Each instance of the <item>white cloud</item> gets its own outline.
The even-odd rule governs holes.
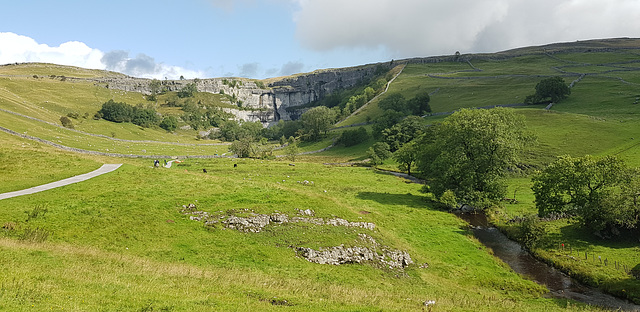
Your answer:
[[[297,38],[305,48],[320,51],[327,51],[339,48],[362,49],[372,49],[385,48],[392,57],[428,56],[438,54],[450,54],[458,50],[463,52],[496,51],[521,46],[584,39],[619,37],[640,37],[640,1],[633,0],[432,0],[297,0],[299,8],[294,17]]]
[[[103,69],[104,67],[100,60],[103,54],[102,52],[96,49],[92,49],[82,42],[72,41],[64,43],[57,47],[51,47],[45,44],[39,44],[32,38],[8,32],[0,32],[0,64],[4,64],[18,62],[38,62],[53,63],[63,65],[69,65],[95,69]]]
[[[82,42],[72,41],[63,43],[56,47],[52,47],[45,44],[39,44],[32,38],[8,32],[0,32],[0,64],[31,62],[53,63],[55,64],[75,66],[93,69],[103,69],[115,71],[137,77],[162,79],[166,77],[170,79],[176,79],[182,76],[186,78],[204,78],[204,72],[190,70],[177,66],[167,65],[163,63],[158,63],[151,57],[144,54],[140,54],[134,58],[129,58],[128,52],[118,50],[105,53],[97,49],[91,48]]]

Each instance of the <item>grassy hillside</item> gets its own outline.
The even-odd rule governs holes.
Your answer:
[[[546,298],[544,288],[517,275],[477,241],[464,223],[455,216],[432,208],[417,184],[365,167],[323,165],[364,159],[373,138],[349,148],[337,146],[325,152],[298,157],[293,167],[290,160],[218,159],[187,159],[169,169],[151,167],[151,161],[70,153],[45,144],[0,132],[0,193],[26,188],[94,170],[103,163],[125,163],[117,171],[80,183],[40,193],[0,201],[0,309],[13,311],[62,309],[76,311],[111,310],[156,311],[264,310],[325,311],[425,311],[424,301],[435,300],[433,311],[517,311],[598,310],[578,303]],[[539,143],[525,156],[525,162],[539,169],[559,155],[616,154],[635,165],[640,165],[639,82],[636,49],[607,52],[539,54],[492,60],[407,65],[384,96],[400,91],[407,99],[424,92],[430,93],[433,112],[449,112],[459,108],[518,103],[531,93],[542,76],[563,74],[567,83],[584,76],[573,88],[571,97],[545,112],[540,105],[519,108]],[[77,132],[52,125],[69,112],[92,116],[108,98],[133,104],[147,102],[141,94],[104,89],[84,79],[118,74],[45,64],[0,66],[0,114],[0,127],[67,146],[94,151],[149,155],[206,155],[227,153],[228,146],[202,145],[211,141],[196,141],[194,130],[171,132],[85,118],[73,119]],[[320,249],[341,246],[407,251],[414,263],[403,269],[394,269],[373,261],[335,266],[308,262],[296,249],[300,247]],[[223,221],[260,214],[285,214],[292,219],[308,208],[319,218],[374,223],[375,229],[308,223],[271,223],[255,234],[226,227]],[[637,258],[637,243],[611,244],[595,242],[562,222],[554,224],[554,237],[603,254],[611,254],[630,263]],[[510,180],[510,193],[516,191],[519,201],[496,213],[500,220],[535,211],[527,177],[517,176]],[[611,276],[609,287],[634,291],[638,283],[592,263],[582,272]],[[374,101],[344,124],[363,122],[382,114]],[[182,212],[182,206],[191,204],[211,216],[209,226]],[[342,130],[335,130],[323,142],[302,144],[299,150],[307,152],[326,147]],[[538,253],[560,259],[563,255],[550,248]],[[445,116],[425,117],[425,124],[442,120]],[[159,107],[168,113],[179,108]],[[522,50],[505,53],[522,54]]]

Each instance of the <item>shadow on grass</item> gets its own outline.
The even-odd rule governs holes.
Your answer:
[[[389,170],[378,169],[374,171],[375,173],[376,174],[390,176],[394,176],[405,179],[405,183],[409,183],[424,184],[426,183],[425,180],[412,176],[402,172],[391,171]]]
[[[595,235],[593,231],[583,227],[579,224],[569,224],[571,225],[565,226],[560,229],[561,237],[570,240],[574,243],[574,247],[582,248],[586,248],[592,245],[615,249],[624,248],[631,248],[639,246],[637,236],[630,232],[625,232],[620,235],[609,238],[602,238]]]
[[[367,192],[361,192],[357,194],[357,198],[365,200],[369,200],[377,202],[384,205],[395,205],[404,206],[412,208],[418,208],[433,209],[428,206],[423,196],[421,196],[410,194],[393,194],[389,193]]]

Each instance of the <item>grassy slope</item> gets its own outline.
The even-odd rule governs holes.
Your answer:
[[[520,102],[527,95],[533,93],[533,86],[542,78],[530,77],[507,77],[504,75],[551,75],[559,73],[552,66],[571,73],[587,74],[572,90],[572,95],[566,100],[554,106],[551,112],[542,111],[541,107],[517,109],[526,117],[529,128],[538,136],[538,145],[528,153],[522,161],[539,169],[559,155],[617,155],[633,166],[640,166],[640,104],[635,104],[640,96],[637,63],[627,63],[640,60],[636,51],[602,53],[556,53],[553,58],[543,55],[519,57],[504,61],[474,61],[473,65],[483,71],[470,71],[472,66],[462,63],[410,64],[392,86],[390,92],[400,92],[409,98],[420,92],[437,92],[431,96],[431,106],[435,112],[451,111],[463,107],[472,107]],[[614,262],[623,263],[630,267],[637,265],[640,258],[638,239],[623,240],[618,243],[599,239],[564,221],[549,222],[550,234],[545,248],[539,249],[537,253],[585,280],[600,285],[613,293],[640,301],[640,283],[631,279],[620,268],[616,269],[612,265],[606,266],[591,258],[593,253]],[[516,215],[536,213],[530,179],[526,177],[514,177],[509,180],[508,196],[518,198],[519,204],[506,204],[505,215],[496,215],[496,222],[501,223]],[[589,253],[589,261],[569,258],[568,253],[557,250],[561,243],[573,246]],[[374,103],[355,119],[345,124],[364,121],[367,116],[378,116],[381,112]],[[432,78],[428,74],[446,77],[474,77],[491,76],[491,78],[451,80]],[[578,77],[567,77],[565,81],[570,82]]]
[[[2,149],[0,149],[0,193],[19,190],[63,179],[72,176],[88,172],[98,168],[101,164],[93,160],[63,153],[52,149],[44,147],[40,144],[30,141],[22,140],[0,131],[0,142],[2,142]]]
[[[552,309],[565,305],[548,299],[536,299],[540,287],[518,277],[491,257],[453,215],[429,209],[422,200],[417,185],[407,184],[400,179],[363,168],[327,167],[310,163],[299,163],[294,168],[283,162],[240,160],[237,169],[230,165],[236,160],[223,159],[206,161],[189,160],[173,169],[153,169],[133,161],[116,172],[63,188],[0,202],[1,223],[13,222],[17,230],[2,230],[8,238],[1,239],[3,270],[0,284],[7,285],[0,294],[3,309],[20,310],[34,306],[40,309],[63,307],[80,310],[109,309],[141,309],[148,305],[176,310],[241,309],[276,309],[269,302],[275,297],[287,300],[294,310],[418,310],[425,299],[436,299],[441,310]],[[295,216],[295,209],[314,209],[318,217],[338,216],[353,221],[375,222],[375,231],[296,224],[270,227],[260,233],[245,233],[217,228],[210,230],[178,212],[180,204],[196,203],[200,209],[213,213],[249,208],[259,213],[283,212]],[[358,233],[367,233],[384,245],[409,251],[418,264],[429,263],[429,269],[411,267],[404,273],[365,265],[326,266],[310,263],[296,256],[289,246],[324,247],[356,243]],[[16,240],[26,228],[41,228],[52,233],[47,244]],[[43,216],[25,222],[25,211],[37,206],[49,209]],[[314,180],[314,186],[302,186],[296,180]],[[208,168],[209,174],[199,172],[202,167]]]
[[[2,135],[0,141],[17,164],[12,171],[0,171],[0,175],[30,186],[39,178],[33,155],[51,164],[51,180],[94,169],[103,161],[128,163],[116,172],[61,189],[0,201],[0,224],[15,223],[16,230],[0,229],[1,268],[0,309],[15,310],[61,308],[76,310],[122,309],[144,310],[278,309],[270,302],[285,298],[293,310],[420,310],[423,300],[436,299],[439,310],[564,310],[565,302],[538,298],[539,287],[516,276],[489,255],[454,216],[429,209],[415,185],[362,168],[327,167],[302,161],[292,168],[287,162],[240,160],[190,160],[171,169],[152,170],[145,161],[77,156],[32,142]],[[541,146],[527,157],[532,164],[544,164],[561,152],[575,155],[620,152],[633,161],[640,151],[630,138],[639,138],[633,107],[624,114],[614,107],[604,116],[595,106],[607,101],[601,90],[616,99],[621,92],[629,100],[634,90],[616,85],[614,79],[594,80],[588,77],[577,85],[571,98],[555,108],[559,113],[543,113],[536,109],[522,109]],[[426,72],[466,76],[452,71],[471,69],[467,64],[409,65],[391,88],[411,96],[420,92],[441,89],[431,97],[434,111],[512,102],[532,92],[535,81],[528,78],[506,78],[478,81],[436,79],[423,76]],[[200,209],[213,212],[247,208],[264,213],[279,211],[294,215],[296,209],[314,208],[319,217],[337,216],[353,221],[376,222],[376,231],[308,226],[298,224],[269,228],[262,233],[248,234],[218,228],[210,230],[178,213],[179,205],[197,202]],[[315,247],[355,244],[356,232],[368,233],[383,244],[408,251],[417,263],[429,263],[429,269],[409,268],[406,276],[367,265],[322,266],[297,258],[289,245]],[[66,108],[92,108],[79,97],[69,98],[70,106],[65,106],[64,90],[71,84],[26,77],[10,77],[34,84],[25,89],[15,83],[7,93],[8,77],[0,78],[0,106],[54,122]],[[560,61],[545,58],[523,60],[518,64],[491,62],[476,65],[492,75],[510,73],[524,66],[543,74]],[[300,158],[310,162],[337,162],[361,158],[370,141],[351,148],[336,148],[320,154]],[[91,140],[47,126],[30,124],[16,117],[10,121],[29,132],[62,140]],[[526,178],[511,180],[521,202],[508,211],[529,211]],[[51,234],[47,243],[33,243],[19,239],[26,229],[42,228]],[[118,138],[165,139],[165,133],[134,132],[134,127],[118,130]],[[25,211],[32,211],[36,206],[48,208],[46,215],[27,222]],[[104,90],[75,82],[72,90],[87,94]],[[36,105],[57,92],[62,95],[52,107]],[[23,92],[36,87],[51,90],[29,99]],[[304,186],[294,181],[313,180],[316,186]],[[119,93],[105,96],[137,97],[133,94]],[[159,145],[151,148],[166,152],[167,146]],[[80,164],[72,170],[65,170],[70,163]],[[375,115],[365,111],[358,118]],[[580,108],[592,113],[575,114]],[[208,175],[200,173],[202,168],[208,168]],[[234,171],[232,161],[241,164]],[[0,187],[14,187],[5,181]],[[545,62],[541,69],[532,64]]]

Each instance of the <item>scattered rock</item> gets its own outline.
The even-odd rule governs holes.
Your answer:
[[[306,223],[310,223],[318,225],[324,225],[324,220],[321,218],[313,218],[297,217],[293,217],[291,220],[291,222],[295,223],[299,222]]]
[[[221,222],[228,228],[235,229],[244,232],[251,232],[256,233],[261,231],[265,226],[269,224],[270,220],[270,216],[261,214],[257,214],[249,217],[243,217],[231,216],[226,220]]]
[[[298,214],[308,216],[315,216],[315,212],[313,210],[309,209],[303,210],[299,209],[295,209],[298,211]]]
[[[339,218],[334,218],[336,219],[331,219],[327,221],[326,222],[327,225],[339,226],[354,227],[359,227],[371,230],[375,230],[375,224],[366,222],[350,222],[346,220]]]

